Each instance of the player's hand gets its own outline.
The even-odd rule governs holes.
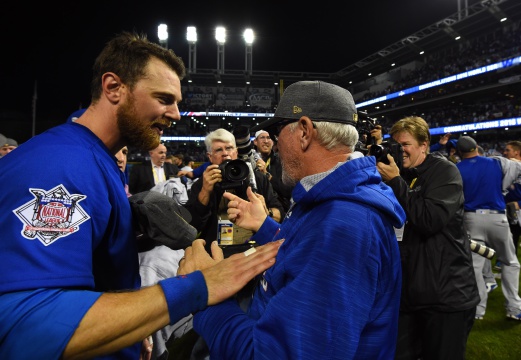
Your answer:
[[[281,245],[283,240],[270,242],[265,245],[252,248],[242,253],[235,254],[202,271],[208,290],[208,305],[213,305],[222,301],[234,295],[248,283],[252,279],[257,275],[263,272],[275,263],[275,258]]]
[[[212,256],[209,255],[204,246],[207,242],[203,239],[197,239],[192,242],[192,245],[186,248],[183,258],[180,259],[177,275],[184,275],[197,270],[203,270],[216,264],[224,258],[223,252],[216,241],[212,242],[211,247]]]

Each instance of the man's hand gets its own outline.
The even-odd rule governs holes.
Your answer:
[[[219,165],[215,165],[213,164],[208,166],[205,170],[203,174],[203,188],[207,188],[211,191],[212,191],[216,183],[222,181],[222,176],[220,168],[219,170]]]
[[[208,305],[214,305],[234,295],[246,285],[251,280],[257,275],[265,271],[275,263],[275,258],[281,245],[284,240],[277,240],[269,243],[265,245],[250,249],[243,253],[235,254],[202,271],[205,279],[208,290]]]
[[[209,204],[210,198],[210,194],[213,192],[215,184],[222,181],[222,176],[220,168],[219,170],[219,165],[212,164],[207,167],[204,172],[201,180],[198,180],[203,182],[201,190],[198,195],[198,199],[200,203],[206,206]]]
[[[249,186],[247,190],[248,201],[242,199],[236,195],[226,192],[222,195],[229,200],[228,205],[228,209],[227,211],[229,220],[235,224],[245,229],[251,230],[256,232],[261,226],[266,219],[267,216],[266,207],[262,199],[258,198]]]
[[[372,136],[375,140],[375,144],[381,144],[383,139],[382,131],[382,127],[380,125],[376,125],[370,132],[371,138]]]
[[[382,178],[385,182],[386,182],[398,176],[400,176],[400,171],[394,160],[394,158],[389,154],[387,154],[387,159],[389,160],[390,164],[388,165],[382,162],[378,162],[376,163],[376,167]]]
[[[265,174],[267,173],[266,164],[263,159],[258,159],[256,162],[256,166],[258,170]]]
[[[441,145],[446,145],[449,139],[450,139],[451,133],[446,133],[448,134],[445,134],[440,138],[439,143]]]
[[[140,356],[139,360],[151,360],[153,348],[153,343],[152,336],[150,336],[143,340],[142,345]]]
[[[266,204],[264,196],[260,194],[256,193],[253,194],[256,196],[260,201],[261,199],[261,202],[267,215],[269,214],[269,211]]]
[[[202,270],[212,266],[224,259],[223,252],[216,241],[212,242],[211,247],[212,256],[209,255],[204,246],[207,242],[203,239],[197,239],[192,242],[192,245],[186,248],[184,256],[179,262],[179,266],[177,271],[177,275],[184,275],[197,270]]]

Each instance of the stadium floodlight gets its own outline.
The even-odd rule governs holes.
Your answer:
[[[197,32],[196,27],[192,26],[188,26],[190,27],[187,27],[187,33],[186,37],[189,44],[189,54],[188,69],[188,73],[196,73],[196,52]]]
[[[192,26],[188,26],[187,29],[187,42],[188,40],[191,44],[193,41],[193,43],[197,42],[197,32],[196,27]]]
[[[223,45],[225,44],[226,38],[226,29],[223,27],[220,26],[216,28],[215,34],[215,38],[218,44]]]
[[[245,68],[246,74],[251,75],[252,75],[252,46],[254,39],[254,34],[252,28],[248,28],[244,31],[243,35],[245,42],[246,46],[245,51]]]
[[[160,24],[158,27],[158,36],[160,45],[164,47],[164,48],[168,48],[167,42],[168,40],[168,28],[166,24]]]
[[[248,45],[252,45],[255,37],[254,36],[253,30],[251,28],[247,28],[244,32],[243,35],[245,42]]]
[[[226,39],[226,30],[224,27],[220,26],[216,28],[215,34],[215,38],[217,42],[217,71],[220,75],[224,73],[224,46]]]

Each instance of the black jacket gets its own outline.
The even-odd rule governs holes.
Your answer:
[[[198,201],[198,196],[202,188],[203,180],[200,179],[192,184],[188,202],[185,204],[185,208],[188,209],[192,217],[190,224],[196,228],[201,233],[197,236],[206,240],[207,246],[213,241],[217,240],[218,208],[222,198],[223,190],[216,186],[210,197],[209,205],[205,206]],[[266,176],[258,171],[254,171],[257,188],[257,193],[263,195],[268,208],[277,208],[281,213],[282,219],[285,215],[283,208]],[[236,194],[243,199],[248,199],[244,188],[242,191],[237,191]]]
[[[402,240],[399,244],[401,253],[402,279],[401,311],[407,312],[429,308],[439,311],[459,311],[474,308],[480,301],[475,278],[469,240],[463,225],[464,202],[462,178],[455,164],[442,157],[430,154],[421,165],[413,169],[403,169],[402,176],[391,179],[388,183],[407,215],[407,219]]]
[[[152,165],[150,161],[146,161],[141,164],[137,164],[132,166],[130,171],[129,180],[129,192],[132,194],[136,194],[141,192],[150,190],[155,184],[153,170]],[[173,176],[177,176],[179,169],[176,165],[169,163],[165,162],[163,166],[166,180]]]

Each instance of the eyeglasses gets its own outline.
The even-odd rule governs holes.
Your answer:
[[[287,119],[280,122],[274,127],[274,132],[271,134],[277,139],[280,133],[285,126],[291,123],[296,122],[299,120],[289,119]]]
[[[222,155],[225,150],[228,154],[229,153],[236,149],[235,148],[234,146],[228,146],[223,149],[224,148],[219,148],[212,150],[212,154],[217,155]]]

